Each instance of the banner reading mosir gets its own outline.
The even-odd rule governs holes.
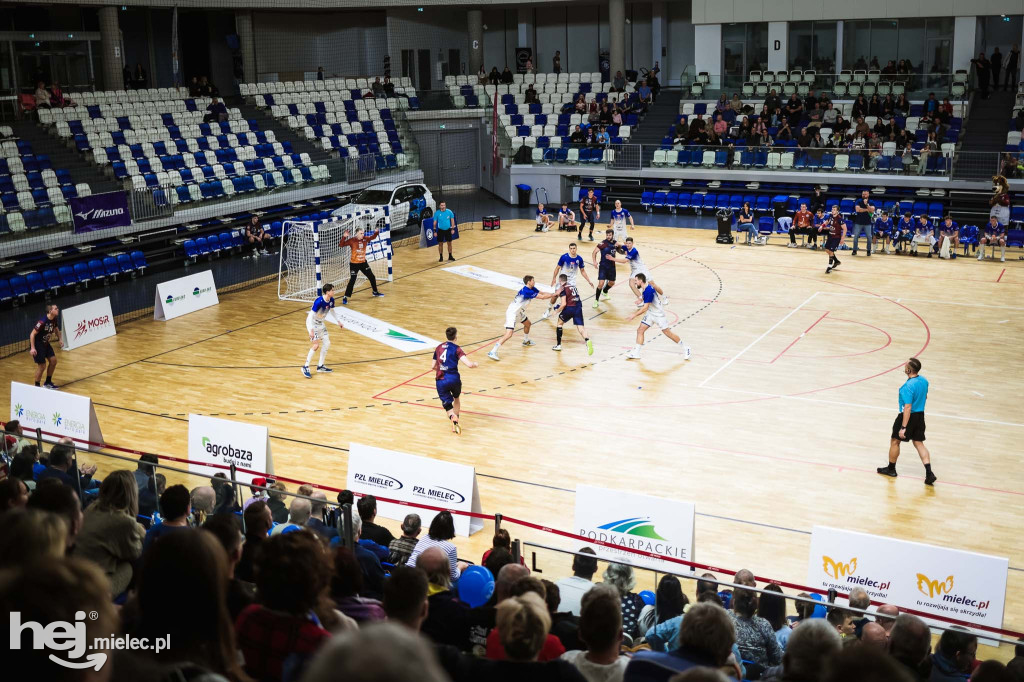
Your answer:
[[[862,587],[873,600],[966,621],[997,627],[1002,625],[1008,565],[1008,559],[914,542],[815,525],[812,533],[807,584],[846,593],[855,587]]]
[[[582,536],[626,548],[693,562],[695,507],[693,503],[579,484],[576,490],[575,517],[575,532]],[[687,571],[687,566],[608,547],[594,546],[597,556],[620,560],[633,565],[677,572]]]
[[[127,194],[123,191],[112,192],[68,199],[73,216],[74,233],[82,233],[128,226],[132,223],[128,208]]]

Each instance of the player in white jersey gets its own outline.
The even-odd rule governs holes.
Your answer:
[[[309,366],[315,352],[320,349],[319,361],[316,371],[320,373],[329,373],[333,371],[325,365],[326,354],[330,345],[330,339],[326,327],[325,321],[329,314],[342,330],[344,326],[338,321],[333,312],[335,305],[333,293],[333,285],[328,283],[323,286],[321,296],[317,297],[307,315],[306,326],[310,341],[310,347],[302,372],[306,378],[312,378]]]
[[[499,348],[512,337],[516,324],[522,322],[524,330],[523,346],[530,346],[534,345],[529,336],[531,325],[525,311],[532,299],[552,299],[555,295],[542,293],[535,287],[535,277],[528,275],[523,277],[524,287],[519,290],[513,300],[509,305],[506,312],[505,329],[504,335],[498,340],[487,356],[493,360],[500,360],[498,353]]]
[[[585,271],[585,265],[582,257],[577,254],[577,244],[574,242],[569,244],[569,250],[559,258],[553,273],[551,285],[553,288],[560,274],[566,275],[568,283],[575,287],[577,280],[577,274],[581,274],[590,286],[595,286]],[[543,320],[547,319],[553,311],[553,303],[549,303],[549,306],[541,318]]]
[[[646,274],[638,273],[635,278],[644,289],[642,295],[643,306],[627,319],[632,320],[639,316],[643,316],[637,330],[636,337],[636,345],[627,355],[627,359],[640,359],[641,355],[640,349],[643,344],[646,330],[653,325],[657,325],[667,337],[675,343],[683,346],[684,359],[688,361],[691,357],[691,348],[683,342],[680,337],[670,330],[664,308],[664,293],[662,289],[652,282],[648,284]]]
[[[615,262],[622,263],[627,263],[630,267],[629,285],[637,299],[636,303],[637,307],[642,307],[642,295],[644,286],[639,283],[635,277],[639,274],[645,275],[645,282],[650,279],[650,274],[639,253],[635,247],[633,237],[627,237],[624,244],[621,249],[623,257],[612,258]]]
[[[623,242],[627,237],[627,231],[626,224],[628,220],[630,229],[635,229],[635,225],[632,217],[628,209],[623,208],[620,200],[616,200],[611,215],[609,226],[614,232],[614,237],[617,242]]]

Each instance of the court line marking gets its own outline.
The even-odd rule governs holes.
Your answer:
[[[854,297],[874,298],[896,302],[914,302],[935,303],[939,304],[977,308],[981,307],[986,308],[1006,310],[1024,310],[1024,307],[1008,306],[974,303],[966,303],[941,300],[904,297],[895,297],[889,296],[839,292],[822,292],[828,295]]]
[[[698,387],[703,387],[716,376],[728,367],[751,348],[777,328],[807,304],[811,302],[820,292],[816,291],[804,301],[786,315],[760,336],[758,337],[703,381]]]
[[[811,398],[798,395],[789,395],[720,387],[695,386],[699,388],[748,395],[761,396],[767,398],[795,400],[810,402],[891,412],[891,409],[879,406],[838,400],[830,400],[818,398]],[[1024,423],[1011,422],[935,412],[928,411],[928,417],[937,417],[977,423],[1016,427],[1024,427]]]
[[[774,362],[780,358],[791,348],[804,337],[828,315],[830,311],[826,310],[823,314],[802,333],[798,336],[788,345],[774,358],[768,364],[774,364]]]

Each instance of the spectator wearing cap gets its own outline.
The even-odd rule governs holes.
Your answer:
[[[263,477],[256,477],[250,480],[250,487],[251,497],[243,502],[243,510],[247,508],[251,503],[258,501],[268,501],[268,494],[265,489],[267,486],[267,479]],[[196,507],[194,501],[192,506]]]
[[[406,563],[414,550],[421,530],[421,520],[419,514],[411,513],[404,518],[401,528],[402,536],[389,542],[389,563],[398,566]]]
[[[582,547],[573,559],[572,567],[573,575],[556,581],[561,597],[561,608],[565,611],[577,616],[581,616],[582,600],[583,596],[594,586],[593,577],[597,571],[598,563],[593,549],[589,547]],[[621,607],[619,613],[621,619]]]
[[[172,485],[160,496],[160,508],[163,516],[161,522],[151,526],[147,532],[143,544],[143,554],[147,551],[160,537],[189,527],[188,517],[191,512],[191,497],[187,488],[183,485]]]

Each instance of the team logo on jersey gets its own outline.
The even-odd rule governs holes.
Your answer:
[[[654,525],[650,521],[649,517],[635,517],[618,520],[598,526],[599,529],[658,540],[667,540],[656,532]]]
[[[847,576],[856,572],[857,568],[857,558],[853,557],[848,562],[834,561],[830,556],[822,555],[823,570],[827,576],[839,580],[843,579]]]
[[[393,329],[389,329],[386,336],[393,339],[398,340],[423,344],[425,342],[421,339],[408,335]]]

